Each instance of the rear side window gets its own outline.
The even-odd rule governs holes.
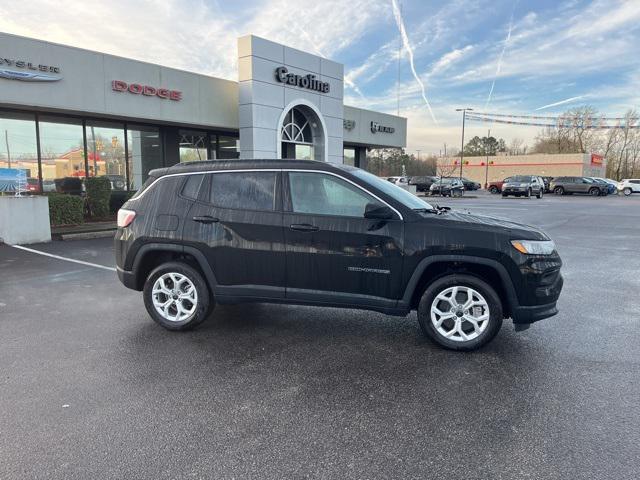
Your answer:
[[[277,172],[230,172],[210,174],[210,187],[209,202],[218,207],[234,209],[268,211],[275,211],[276,185]]]
[[[135,193],[132,198],[133,199],[137,198],[143,191],[145,191],[156,179],[157,181],[157,177],[149,176],[142,185]]]
[[[196,175],[189,175],[186,180],[182,190],[182,196],[192,199],[197,199],[204,176],[204,174],[200,174]]]

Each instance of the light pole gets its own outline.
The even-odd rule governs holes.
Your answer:
[[[485,181],[485,187],[484,185],[485,191],[488,187],[488,176],[489,156],[489,151],[490,133],[490,129],[488,129],[486,153],[486,160]]]
[[[462,146],[460,154],[461,159],[460,164],[460,179],[462,179],[462,169],[464,150],[464,134],[465,126],[466,112],[469,111],[473,111],[473,109],[471,108],[461,108],[455,110],[457,111],[461,111],[463,112],[462,133]]]

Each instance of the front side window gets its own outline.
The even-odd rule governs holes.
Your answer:
[[[209,202],[218,207],[224,208],[248,210],[271,211],[275,210],[276,172],[230,172],[210,174],[210,187]]]
[[[364,217],[365,208],[369,203],[378,206],[383,206],[380,202],[359,188],[339,178],[327,174],[306,172],[290,172],[289,177],[292,209],[295,213],[358,217]]]

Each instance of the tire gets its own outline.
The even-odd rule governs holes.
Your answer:
[[[507,198],[508,196],[508,194],[503,193],[501,194],[502,198]]]
[[[502,303],[494,289],[478,277],[462,274],[452,274],[440,278],[427,287],[421,298],[418,308],[418,320],[422,332],[435,343],[447,349],[459,351],[470,351],[475,350],[483,346],[493,339],[501,328],[503,319]],[[482,305],[477,305],[482,313],[479,317],[474,313],[468,313],[471,309],[465,311],[458,308],[453,314],[454,307],[444,312],[451,303],[443,299],[436,299],[440,295],[451,298],[454,287],[458,287],[458,295],[454,303],[466,302],[469,298],[470,288],[473,292],[471,297],[482,301]],[[486,320],[476,320],[478,331],[467,318],[481,318],[487,315]],[[443,332],[448,331],[453,333],[448,339]],[[432,308],[439,310],[443,315],[436,314]],[[436,325],[440,320],[440,326]],[[465,340],[465,336],[471,337]],[[461,311],[463,316],[459,317]]]
[[[628,187],[627,187],[623,189],[623,194],[626,196],[630,196],[632,193],[632,189]]]
[[[202,323],[210,314],[214,306],[207,284],[200,273],[194,268],[182,262],[167,262],[154,269],[148,276],[144,286],[143,293],[144,303],[148,313],[154,321],[166,329],[176,331],[192,329]],[[187,307],[187,312],[180,312],[177,307],[178,303],[175,296],[172,297],[163,292],[154,292],[154,287],[161,287],[159,280],[163,276],[164,288],[175,295],[182,290],[186,290],[182,295],[195,289],[195,294],[180,301],[182,308]],[[162,303],[162,300],[173,301],[166,310],[167,314],[161,314],[154,303],[154,296],[158,303]],[[172,277],[180,280],[178,284],[173,281]]]
[[[557,195],[564,195],[564,188],[560,186],[559,186],[554,189],[554,194]]]
[[[536,196],[537,199],[542,199],[543,197],[543,189],[540,189]]]
[[[600,190],[597,188],[591,188],[588,193],[592,196],[600,196]]]
[[[526,193],[525,196],[526,198],[530,198],[532,196],[532,192],[531,188],[529,188]]]
[[[498,188],[496,186],[492,186],[489,188],[489,192],[492,194],[496,194],[499,193]]]

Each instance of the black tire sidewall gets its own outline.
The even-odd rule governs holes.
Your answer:
[[[502,326],[503,317],[502,304],[495,290],[480,278],[471,275],[461,274],[451,274],[438,279],[428,286],[421,298],[418,308],[417,315],[420,327],[424,334],[437,344],[447,349],[459,351],[471,351],[482,347],[494,338]],[[478,337],[470,341],[462,343],[444,338],[437,332],[431,321],[430,314],[431,305],[436,296],[445,289],[456,285],[470,287],[479,292],[488,303],[490,314],[489,324],[484,332]]]
[[[208,316],[213,308],[213,304],[209,290],[205,281],[200,273],[194,267],[182,262],[168,262],[159,266],[152,271],[147,278],[144,285],[143,294],[144,303],[148,313],[154,321],[163,327],[170,330],[187,330],[195,327],[204,321]],[[189,318],[180,322],[174,322],[164,319],[155,309],[153,304],[152,293],[153,286],[158,277],[169,272],[179,273],[187,277],[194,285],[197,291],[198,299],[196,310]]]

